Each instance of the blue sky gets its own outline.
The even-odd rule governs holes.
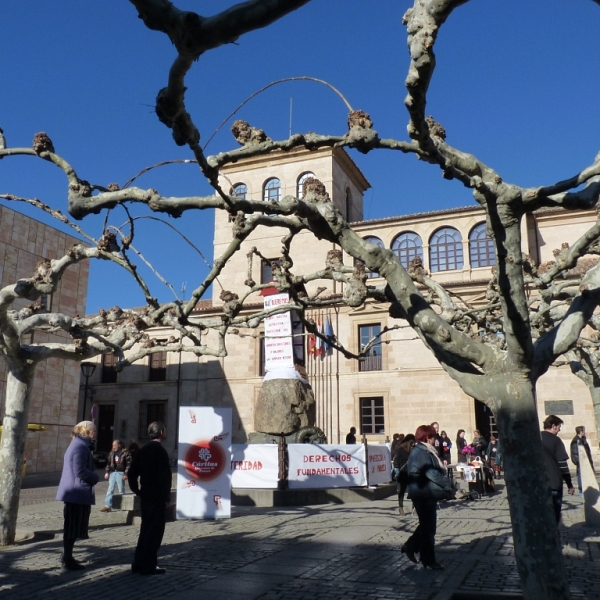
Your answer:
[[[448,143],[472,153],[497,170],[506,181],[526,186],[549,184],[569,177],[591,163],[600,149],[600,124],[597,113],[600,84],[593,60],[600,55],[600,7],[590,0],[474,0],[456,10],[442,29],[436,49],[437,67],[430,90],[427,112],[446,127]],[[0,3],[4,47],[0,57],[0,122],[10,146],[30,146],[34,133],[44,130],[53,140],[56,150],[74,166],[80,177],[98,184],[123,183],[142,168],[163,160],[191,157],[188,149],[176,147],[167,128],[153,114],[154,98],[164,84],[175,51],[165,35],[147,30],[128,1],[64,0],[58,3],[23,1]],[[226,115],[248,96],[271,81],[285,77],[307,75],[327,80],[344,94],[353,107],[369,112],[381,137],[406,138],[407,115],[403,105],[408,58],[402,15],[411,4],[406,0],[316,0],[268,28],[253,32],[200,58],[188,78],[187,106],[206,141]],[[438,169],[399,153],[352,154],[373,186],[365,196],[365,218],[372,218],[472,204],[472,194],[457,182],[444,181]],[[254,99],[236,116],[264,129],[272,139],[288,137],[290,97],[293,101],[293,131],[341,134],[346,130],[346,108],[338,97],[322,85],[304,82],[278,85]],[[146,220],[138,224],[137,245],[177,291],[187,281],[187,297],[209,268],[162,224]],[[61,172],[50,164],[26,156],[0,161],[0,192],[36,197],[66,212],[66,181]],[[141,293],[110,264],[92,263],[88,312],[115,305],[136,306],[144,302]],[[165,196],[209,194],[210,189],[195,165],[161,167],[138,181],[139,187],[157,189]],[[170,220],[212,258],[213,214],[205,211]],[[201,2],[186,0],[176,3],[180,8],[201,11],[208,5],[213,14],[235,3],[230,1]],[[236,147],[228,125],[210,143],[208,154]],[[162,301],[172,300],[172,292],[146,272],[153,293]],[[80,223],[94,236],[99,236],[103,215]],[[122,225],[125,214],[113,211],[110,222]],[[44,221],[36,210],[11,206]],[[136,206],[133,214],[148,214]]]

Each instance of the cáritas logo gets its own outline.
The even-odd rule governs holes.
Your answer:
[[[213,440],[200,440],[191,445],[185,456],[185,470],[191,477],[199,481],[205,482],[210,481],[216,478],[222,473],[226,463],[226,458],[225,453],[221,446]]]

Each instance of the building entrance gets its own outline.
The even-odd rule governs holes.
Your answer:
[[[110,452],[114,434],[114,427],[115,405],[113,404],[108,405],[100,404],[98,408],[97,439],[97,452]]]
[[[488,443],[492,434],[497,437],[497,430],[494,416],[490,408],[483,403],[475,399],[474,400],[475,420],[476,428],[480,431],[482,435]]]

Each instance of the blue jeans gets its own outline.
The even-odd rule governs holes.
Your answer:
[[[109,484],[107,492],[104,503],[107,508],[112,508],[112,499],[115,492],[115,487],[117,487],[118,491],[121,495],[125,493],[125,489],[123,477],[125,473],[121,472],[114,471],[109,474]]]

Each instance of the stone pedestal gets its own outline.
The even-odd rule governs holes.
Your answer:
[[[254,432],[278,436],[283,434],[287,436],[306,426],[314,426],[316,418],[316,408],[314,396],[310,386],[295,379],[271,379],[263,382],[255,409],[254,420]]]

